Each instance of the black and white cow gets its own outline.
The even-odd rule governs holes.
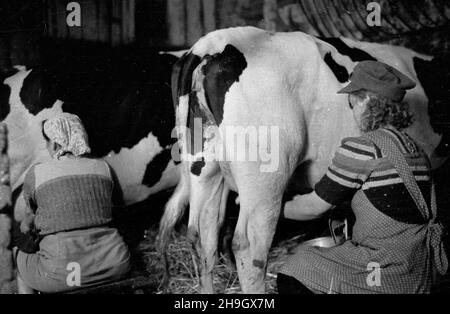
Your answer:
[[[160,228],[161,250],[167,245],[168,233],[186,206],[190,204],[188,235],[193,245],[197,264],[200,270],[202,292],[209,293],[214,291],[212,273],[216,258],[219,229],[222,225],[228,191],[233,190],[239,194],[240,211],[233,241],[233,245],[240,282],[244,293],[260,293],[266,291],[264,282],[268,254],[280,212],[283,194],[294,171],[300,167],[299,178],[303,185],[312,188],[325,172],[335,150],[344,137],[359,135],[346,96],[336,94],[347,82],[356,64],[363,60],[378,60],[393,66],[419,83],[417,87],[407,93],[406,99],[415,117],[415,124],[407,131],[431,156],[442,137],[432,130],[429,119],[426,94],[418,79],[414,66],[414,58],[428,61],[432,59],[401,47],[361,42],[348,39],[319,39],[303,33],[271,33],[255,28],[245,27],[215,31],[199,40],[174,68],[172,85],[179,131],[179,143],[184,159],[180,182],[167,207]],[[198,121],[203,131],[200,144],[191,138],[185,126],[192,130],[197,127]],[[241,127],[241,143],[233,133],[231,143],[229,129]],[[249,158],[251,148],[257,148],[257,159]],[[249,154],[243,159],[235,158],[243,150]]]
[[[51,66],[29,69],[17,67],[14,74],[8,76],[0,87],[0,119],[8,126],[9,154],[11,162],[11,181],[13,189],[17,191],[22,185],[24,176],[29,168],[35,163],[49,159],[41,129],[42,122],[61,112],[68,112],[76,114],[81,118],[87,130],[93,155],[106,160],[113,168],[121,188],[125,205],[132,204],[145,200],[148,196],[175,186],[179,179],[179,166],[171,159],[171,148],[175,140],[171,136],[175,124],[173,107],[171,103],[170,76],[171,69],[177,58],[154,53],[152,57],[154,66],[147,68],[138,68],[131,64],[122,64],[118,70],[107,59],[102,66],[88,62],[71,62],[62,64],[56,61]],[[16,209],[24,208],[20,197],[16,205]],[[16,218],[20,220],[22,211],[17,209]]]
[[[432,60],[425,60],[415,57],[414,62],[418,77],[423,84],[430,102],[429,110],[431,123],[434,130],[443,135],[443,140],[437,150],[437,155],[443,157],[450,155],[450,106],[449,102],[450,88],[450,54],[445,54],[435,58]]]

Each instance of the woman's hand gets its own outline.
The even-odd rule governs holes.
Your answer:
[[[328,211],[335,207],[331,204],[330,204],[322,199],[314,192],[304,195],[300,195],[296,196],[293,200],[286,203],[283,209],[284,211],[284,217],[288,219],[302,221],[307,221],[317,219],[324,215]]]

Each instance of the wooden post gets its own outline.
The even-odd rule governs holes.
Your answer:
[[[184,46],[187,44],[186,35],[186,9],[184,0],[167,0],[167,18],[169,29],[169,44],[173,46]]]
[[[88,3],[82,2],[80,2],[81,16],[81,26],[68,26],[67,23],[67,16],[68,14],[67,7],[65,7],[65,14],[64,14],[66,26],[67,28],[67,32],[66,36],[69,38],[74,39],[83,39],[83,29],[85,28],[85,24],[86,20],[84,18],[83,12],[85,12],[88,8]]]
[[[203,0],[203,9],[204,29],[205,33],[208,33],[215,30],[216,28],[216,0]]]
[[[7,154],[7,129],[5,124],[0,124],[0,294],[9,294],[14,292],[15,290],[13,286],[14,274],[12,253],[10,249],[11,233],[11,220],[12,216],[11,211],[11,194],[9,170],[9,160]]]
[[[111,22],[111,44],[114,46],[120,45],[122,42],[122,7],[121,0],[114,0],[112,1]]]
[[[17,33],[11,35],[10,57],[11,63],[12,66],[19,65],[26,65],[27,61],[27,57],[26,52],[28,48],[27,45],[27,37],[26,33],[22,32],[17,32]]]
[[[125,0],[127,1],[122,1],[122,43],[124,44],[128,44],[133,42],[135,38],[135,0]]]
[[[264,12],[265,30],[273,32],[277,31],[278,8],[278,5],[277,0],[264,0]]]
[[[8,50],[9,45],[9,41],[8,36],[3,36],[1,37],[0,38],[0,71],[5,71],[10,68],[10,63],[9,48]]]
[[[97,0],[97,5],[98,9],[97,14],[97,20],[98,26],[97,24],[98,34],[98,40],[101,42],[108,42],[110,39],[110,24],[109,26],[110,20],[109,22],[110,18],[111,11],[110,13],[109,8],[111,3],[110,0]]]
[[[232,27],[240,25],[244,25],[240,21],[237,12],[238,3],[237,0],[232,1],[230,0],[216,0],[216,6],[218,11],[219,21],[217,24],[219,28],[223,28]]]
[[[188,0],[187,9],[187,36],[188,44],[191,45],[195,43],[203,34],[203,25],[202,20],[203,22],[202,9],[202,0]]]
[[[97,41],[98,37],[97,20],[96,22],[97,16],[97,6],[95,1],[88,1],[81,4],[82,23],[82,27],[83,39],[89,41]]]
[[[66,5],[65,1],[57,0],[55,0],[55,4],[56,10],[55,8],[56,20],[56,28],[57,26],[56,32],[56,36],[59,38],[66,38],[68,33],[67,28],[68,28],[67,23],[67,16]]]

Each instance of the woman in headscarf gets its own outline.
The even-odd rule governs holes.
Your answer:
[[[447,271],[448,263],[442,241],[443,227],[437,220],[435,192],[431,177],[429,160],[423,151],[404,130],[412,124],[412,117],[409,113],[407,104],[403,102],[407,90],[414,88],[416,84],[411,79],[388,65],[373,61],[358,63],[351,78],[351,83],[339,92],[349,95],[349,101],[355,120],[363,136],[344,139],[338,149],[326,175],[320,180],[313,193],[296,197],[284,206],[285,218],[304,221],[317,218],[349,199],[356,219],[353,229],[352,239],[339,246],[329,248],[303,247],[283,266],[278,277],[278,288],[280,293],[345,293],[349,294],[368,293],[430,293],[434,269],[442,274]]]
[[[47,144],[47,148],[52,158],[50,162],[34,165],[26,175],[23,188],[23,195],[29,211],[29,215],[21,227],[22,231],[35,230],[38,235],[38,251],[34,253],[19,249],[16,257],[18,270],[19,292],[30,292],[34,290],[47,293],[63,292],[115,280],[126,274],[130,267],[130,257],[128,249],[116,229],[109,226],[112,220],[112,202],[114,183],[110,168],[105,161],[89,158],[90,149],[86,132],[79,118],[73,114],[64,113],[56,117],[43,122],[42,132]]]

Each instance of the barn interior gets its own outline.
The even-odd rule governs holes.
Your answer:
[[[99,84],[105,94],[113,92],[114,88],[108,89],[102,77],[96,78],[94,72],[111,73],[109,84],[116,86],[131,81],[170,86],[170,67],[175,62],[168,58],[164,63],[160,63],[160,52],[187,49],[204,35],[218,29],[240,26],[254,26],[270,31],[301,31],[318,37],[346,37],[358,40],[403,46],[424,54],[434,56],[447,55],[450,51],[450,4],[444,0],[384,0],[375,2],[381,6],[381,25],[369,26],[367,22],[369,0],[140,0],[2,0],[0,4],[0,78],[4,80],[15,66],[20,65],[29,68],[64,69],[70,73],[81,72],[92,72],[92,84]],[[136,255],[135,266],[144,269],[150,274],[151,287],[147,292],[154,293],[162,292],[157,284],[161,281],[163,269],[162,262],[154,244],[165,203],[173,190],[167,190],[137,205],[116,210],[116,220]],[[284,258],[290,253],[298,242],[319,236],[328,229],[328,217],[320,221],[305,224],[282,221],[271,251],[266,284],[269,292],[276,293],[275,275]],[[184,237],[186,218],[180,225],[169,254],[174,275],[169,287],[169,293],[198,293],[197,274],[189,253],[190,246]],[[226,259],[222,259],[216,270],[215,283],[226,293],[240,293],[240,288],[234,266]],[[450,194],[450,164],[437,171],[440,208],[450,210],[450,200],[445,196]],[[83,110],[88,110],[89,103],[84,103],[82,84],[75,75],[67,76],[57,73],[58,79],[70,81],[73,88],[64,92],[72,97],[74,104]],[[229,200],[228,227],[222,233],[223,239],[230,241],[230,233],[237,218],[238,208],[233,197]],[[81,26],[69,26],[67,20],[69,14],[68,3],[79,3],[81,10]],[[0,291],[7,291],[12,278],[0,262]],[[303,191],[294,189],[287,192],[286,197]],[[95,134],[95,130],[88,130],[95,137],[102,138],[106,134]],[[443,128],[450,126],[450,121],[440,121]],[[4,107],[0,107],[0,117],[4,118]],[[442,115],[449,120],[450,116],[445,109]],[[168,96],[165,100],[171,106],[171,100]],[[98,154],[106,153],[100,148]],[[161,98],[154,93],[151,97]]]

